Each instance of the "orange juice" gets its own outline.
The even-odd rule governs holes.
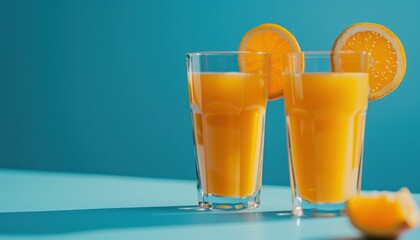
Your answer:
[[[368,73],[305,73],[300,75],[285,75],[284,95],[289,147],[289,159],[291,166],[291,176],[292,187],[296,189],[302,199],[314,203],[338,203],[346,200],[357,193],[360,188],[359,167],[361,163],[364,134],[365,114],[367,109],[369,88],[368,83]]]
[[[197,162],[197,172],[201,181],[201,187],[204,194],[210,195],[236,197],[244,197],[252,195],[261,185],[261,174],[264,134],[264,126],[267,97],[267,84],[265,78],[258,74],[244,73],[192,73],[189,77],[189,85],[190,101],[193,118],[194,139],[196,148]]]

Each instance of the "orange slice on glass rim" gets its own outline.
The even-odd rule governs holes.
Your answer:
[[[274,100],[283,97],[283,88],[282,71],[283,65],[282,54],[289,52],[300,52],[300,47],[294,36],[286,29],[278,25],[267,23],[258,26],[252,29],[245,34],[241,41],[239,49],[241,51],[266,52],[270,53],[269,77],[268,96],[269,100]],[[244,61],[240,61],[241,69],[253,69],[258,62],[249,55]]]
[[[398,87],[404,76],[406,69],[406,58],[404,48],[398,37],[390,30],[383,25],[372,23],[358,23],[350,26],[341,33],[335,41],[332,51],[343,51],[347,50],[354,51],[367,52],[371,54],[371,60],[369,74],[369,79],[370,91],[369,100],[375,100],[386,96]],[[342,71],[346,71],[346,66],[344,58],[341,63]],[[333,68],[334,66],[334,62],[338,61],[336,58],[333,62]],[[349,63],[347,68],[351,68]]]
[[[417,226],[420,222],[420,214],[416,204],[410,192],[407,188],[401,188],[397,193],[385,192],[374,192],[369,194],[359,195],[347,201],[346,206],[349,218],[352,224],[364,234],[369,237],[396,238],[404,231]]]

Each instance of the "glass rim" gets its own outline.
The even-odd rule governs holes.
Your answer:
[[[257,51],[201,51],[197,52],[187,52],[186,55],[189,56],[193,56],[212,55],[228,55],[245,54],[250,54],[265,55],[269,56],[270,54],[269,52]]]
[[[324,56],[329,57],[334,53],[341,54],[357,54],[363,56],[371,56],[371,53],[367,51],[363,51],[347,50],[332,51],[332,50],[318,50],[316,51],[309,51],[293,52],[289,52],[282,54],[285,56],[291,56],[302,55],[305,57],[320,57]]]

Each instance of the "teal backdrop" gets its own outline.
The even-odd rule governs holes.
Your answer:
[[[405,47],[408,64],[405,79],[397,90],[382,100],[370,102],[367,119],[363,174],[363,188],[395,190],[405,185],[420,193],[420,65],[414,57],[420,54],[420,3],[416,1],[375,1],[361,0],[347,1],[313,0],[285,1],[272,0],[204,1],[190,0],[168,1],[142,0],[135,1],[123,0],[56,0],[44,1],[0,0],[0,167],[93,173],[166,178],[195,179],[194,160],[185,64],[185,52],[208,50],[236,50],[243,35],[250,29],[260,24],[269,22],[282,25],[294,34],[303,50],[329,50],[340,32],[349,25],[359,22],[373,22],[385,25],[399,36]],[[269,102],[267,113],[263,180],[265,184],[289,185],[289,176],[285,132],[283,100]]]

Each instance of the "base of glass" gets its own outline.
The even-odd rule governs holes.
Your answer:
[[[208,194],[201,194],[199,191],[199,200],[198,204],[201,208],[209,210],[237,211],[238,210],[248,210],[258,208],[260,205],[260,190],[257,194],[245,197],[226,197]]]
[[[295,216],[320,217],[329,217],[346,216],[347,214],[344,202],[338,203],[314,203],[303,200],[300,200],[300,204],[298,205],[293,206],[293,213]]]

